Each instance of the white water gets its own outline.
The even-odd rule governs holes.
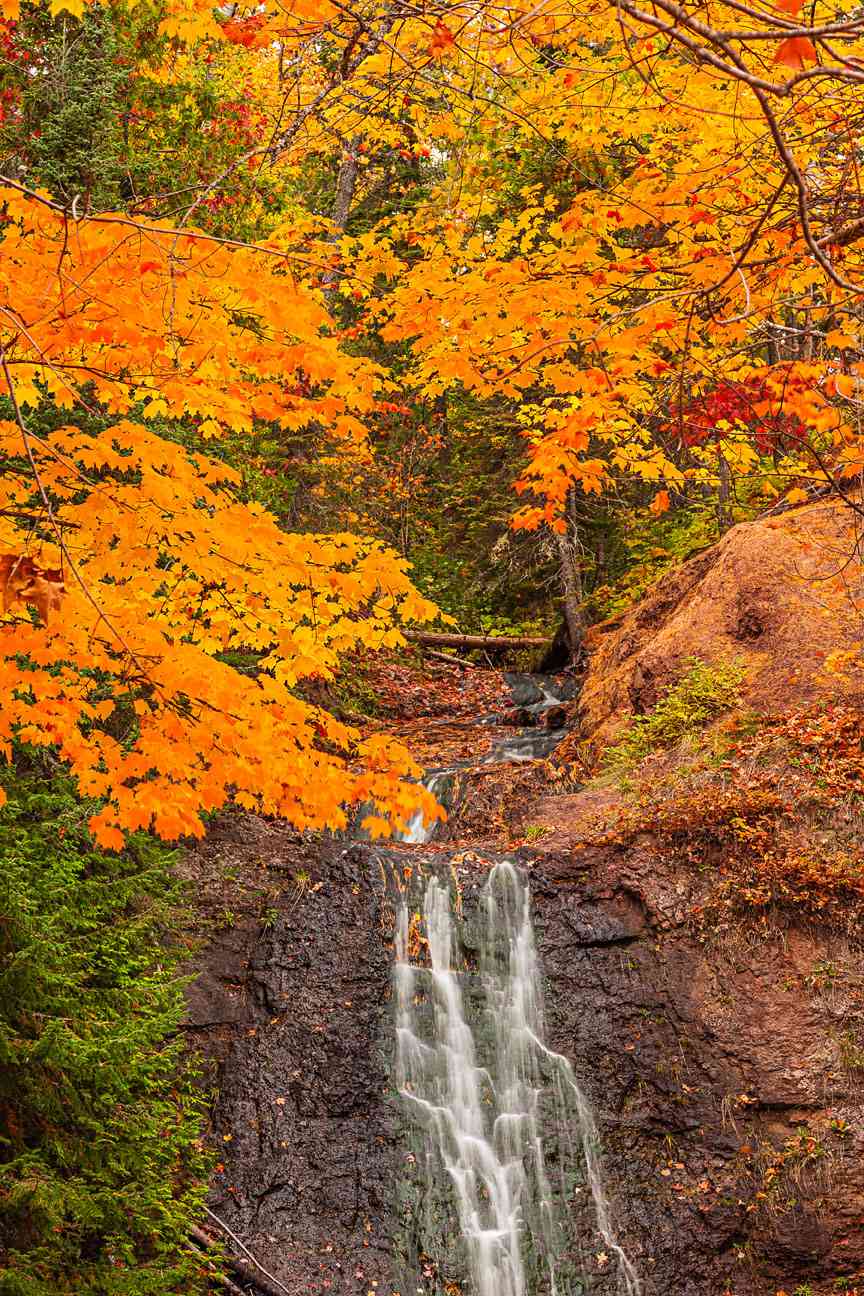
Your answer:
[[[417,810],[411,818],[404,833],[397,835],[397,840],[410,844],[424,844],[431,839],[440,821],[433,819],[427,823],[424,819],[422,810]],[[454,767],[432,772],[423,779],[424,785],[433,795],[437,797],[449,780],[457,771],[458,767]]]
[[[557,1295],[584,1289],[578,1277],[573,1287],[561,1262],[572,1241],[568,1237],[566,1196],[580,1170],[590,1190],[602,1251],[591,1259],[595,1274],[599,1265],[617,1269],[617,1290],[627,1296],[638,1296],[640,1281],[614,1236],[600,1172],[595,1122],[567,1059],[546,1047],[538,961],[531,922],[529,890],[514,865],[506,862],[493,867],[483,892],[478,977],[455,966],[460,955],[457,930],[448,888],[433,877],[426,886],[423,916],[430,966],[410,962],[408,907],[403,902],[398,917],[395,981],[398,1086],[410,1113],[424,1132],[427,1174],[440,1164],[450,1180],[473,1296],[532,1296],[536,1289]],[[553,1190],[544,1144],[551,1141],[558,1150]],[[473,999],[476,987],[480,1013],[466,1013],[466,988]]]

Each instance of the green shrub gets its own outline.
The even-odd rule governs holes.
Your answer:
[[[0,1291],[5,1296],[162,1296],[203,1290],[195,1262],[182,1244],[203,1192],[204,1164],[197,1138],[202,1116],[176,1032],[184,1011],[176,957],[166,946],[166,925],[179,895],[170,871],[172,852],[140,833],[120,856],[95,850],[85,828],[88,812],[65,783],[31,774],[5,777],[8,802],[0,812]]]
[[[709,665],[694,657],[685,660],[685,673],[677,683],[670,687],[648,715],[636,717],[618,743],[608,749],[604,762],[609,769],[622,771],[632,767],[653,751],[667,747],[686,737],[696,735],[719,714],[739,704],[741,700],[740,689],[745,671],[739,662],[717,662]]]

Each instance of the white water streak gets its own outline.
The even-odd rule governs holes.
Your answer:
[[[452,1185],[475,1296],[528,1296],[525,1257],[529,1252],[542,1262],[550,1292],[557,1294],[556,1265],[567,1236],[561,1205],[569,1175],[582,1159],[593,1200],[597,1229],[607,1252],[617,1263],[618,1289],[627,1296],[638,1296],[640,1286],[635,1270],[614,1236],[599,1163],[596,1122],[566,1058],[545,1046],[540,974],[531,920],[529,890],[514,866],[505,861],[491,871],[483,895],[484,930],[479,969],[484,1013],[495,1043],[488,1070],[477,1064],[477,1045],[465,1009],[461,973],[454,965],[455,927],[448,888],[433,877],[425,888],[424,917],[431,968],[412,965],[409,959],[409,918],[404,902],[398,914],[395,977],[397,1053],[397,1083],[410,1111],[426,1132],[428,1165],[440,1157]],[[542,1072],[550,1074],[559,1156],[560,1185],[557,1196],[550,1185],[544,1152],[541,1099],[551,1094]],[[418,1007],[428,996],[433,1000],[432,1037],[424,1040]]]

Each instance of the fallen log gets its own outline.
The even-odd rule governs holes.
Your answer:
[[[422,646],[439,647],[484,648],[536,648],[547,647],[554,641],[549,637],[499,636],[470,635],[407,630],[403,632],[406,639]]]
[[[211,1276],[213,1281],[225,1288],[233,1296],[244,1296],[242,1289],[235,1284],[231,1279],[218,1271],[214,1263],[208,1258],[203,1250],[192,1241],[188,1241],[187,1244],[192,1252],[200,1257],[203,1264]]]

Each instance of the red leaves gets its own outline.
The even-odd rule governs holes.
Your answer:
[[[682,443],[688,446],[700,446],[711,440],[722,440],[731,428],[744,426],[751,432],[756,450],[763,455],[783,448],[786,441],[802,443],[806,436],[806,430],[797,416],[780,408],[766,412],[766,404],[777,403],[764,380],[755,377],[742,381],[720,383],[712,390],[693,400],[683,411]]]
[[[433,58],[440,59],[455,45],[455,37],[448,27],[439,19],[436,23],[428,49]]]
[[[805,36],[793,36],[782,42],[776,52],[773,61],[797,71],[803,69],[808,62],[818,62],[817,51],[811,40]]]
[[[266,21],[265,14],[252,14],[246,17],[232,18],[222,26],[222,33],[227,40],[233,44],[242,46],[246,48],[254,48],[259,45],[266,42],[267,37],[259,34]]]

